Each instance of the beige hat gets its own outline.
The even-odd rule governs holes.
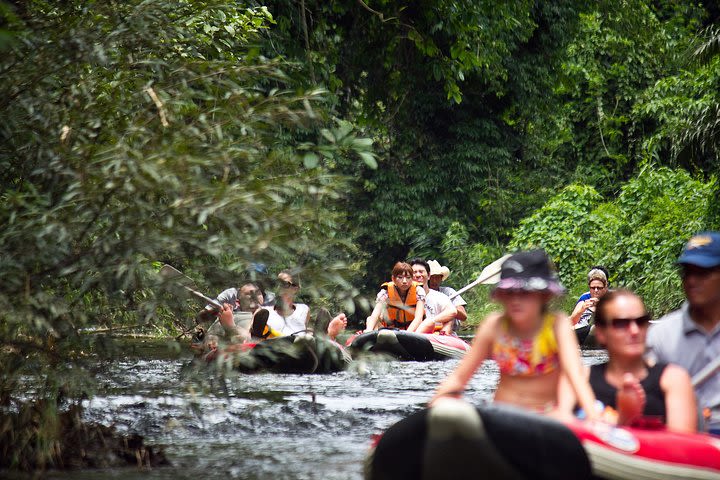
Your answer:
[[[441,266],[440,263],[435,260],[428,260],[428,264],[430,268],[429,276],[438,275],[442,275],[442,281],[446,280],[449,276],[450,272],[449,268],[445,266]]]

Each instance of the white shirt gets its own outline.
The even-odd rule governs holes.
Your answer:
[[[235,311],[233,314],[233,319],[236,327],[239,327],[245,329],[249,329],[252,323],[253,314],[251,312]],[[207,333],[208,334],[220,336],[224,336],[226,334],[224,327],[220,324],[219,319],[214,321],[212,325],[208,328]]]
[[[430,289],[425,298],[425,308],[427,319],[432,319],[439,315],[444,310],[453,306],[452,302],[448,296],[436,290]]]
[[[273,307],[266,308],[270,313],[267,323],[268,326],[284,335],[288,335],[307,329],[306,322],[308,317],[309,309],[308,305],[296,303],[294,306],[295,308],[291,315],[284,317],[279,314]]]

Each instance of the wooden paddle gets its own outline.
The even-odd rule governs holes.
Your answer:
[[[501,267],[504,262],[511,254],[507,254],[496,260],[484,268],[476,280],[462,288],[449,297],[452,299],[458,296],[472,288],[480,284],[495,284],[499,282],[500,278]]]
[[[194,284],[193,280],[175,268],[168,264],[164,264],[160,270],[160,275],[170,280],[183,280],[191,284]],[[222,310],[222,305],[215,300],[194,289],[179,281],[178,283],[190,293],[196,297],[203,300],[219,310]]]

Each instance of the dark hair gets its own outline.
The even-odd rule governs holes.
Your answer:
[[[600,298],[596,306],[594,317],[595,324],[601,326],[607,326],[608,320],[606,313],[607,305],[616,299],[623,296],[629,296],[638,298],[645,309],[645,304],[640,296],[631,290],[623,288],[615,289],[610,291]]]
[[[427,273],[429,274],[430,273],[430,269],[429,265],[424,259],[417,257],[412,259],[411,259],[406,263],[408,263],[412,266],[417,265],[421,265],[425,268]]]
[[[407,275],[412,276],[412,269],[411,265],[405,262],[397,261],[392,270],[392,276]]]

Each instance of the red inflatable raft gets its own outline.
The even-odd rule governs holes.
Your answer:
[[[594,472],[602,478],[624,479],[720,479],[720,438],[703,434],[683,434],[655,428],[619,428],[601,423],[587,423],[578,421],[566,425],[580,441],[590,461]]]
[[[563,423],[544,416],[507,406],[492,405],[476,408],[466,402],[454,399],[445,399],[433,407],[413,414],[390,427],[377,440],[366,462],[366,478],[374,480],[437,479],[466,478],[554,480],[559,479],[696,479],[701,480],[720,479],[720,438],[704,434],[680,434],[656,428],[618,428],[606,424],[575,421]]]
[[[401,360],[416,361],[422,361],[443,360],[451,358],[460,358],[470,349],[470,345],[458,337],[449,335],[416,333],[393,329],[382,329],[352,336],[345,342],[352,352],[367,351],[392,355]]]

